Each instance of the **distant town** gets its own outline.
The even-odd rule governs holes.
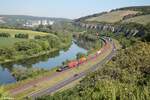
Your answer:
[[[53,25],[54,23],[54,21],[50,20],[29,20],[24,23],[26,24],[23,24],[23,26],[28,27],[34,27],[40,25]]]

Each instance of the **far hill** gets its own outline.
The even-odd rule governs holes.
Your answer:
[[[120,23],[124,22],[122,23],[127,22],[133,22],[142,24],[146,24],[150,22],[149,18],[150,19],[149,13],[150,15],[150,6],[135,6],[133,7],[128,7],[111,10],[110,12],[104,12],[100,13],[87,16],[77,19],[74,21],[89,23],[95,22],[100,23],[115,23],[122,22]]]
[[[18,24],[25,24],[27,20],[28,21],[43,20],[48,20],[56,22],[67,21],[72,21],[70,19],[60,18],[45,17],[30,16],[24,15],[0,15],[0,24],[7,24],[11,25]]]

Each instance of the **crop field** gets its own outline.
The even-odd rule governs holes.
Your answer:
[[[123,11],[116,11],[101,15],[101,16],[89,18],[90,19],[87,19],[85,20],[90,22],[91,21],[101,22],[114,23],[119,21],[125,16],[129,14],[135,14],[139,12],[135,11],[125,10]]]
[[[0,29],[0,33],[4,32],[7,33],[11,33],[9,34],[13,37],[16,36],[14,35],[18,33],[19,35],[19,33],[28,34],[30,39],[33,39],[35,35],[39,35],[43,36],[44,35],[48,35],[49,33],[40,32],[28,30],[23,30],[9,29]]]
[[[123,21],[123,23],[128,22],[126,23],[130,22],[134,22],[145,25],[149,23],[150,23],[150,14],[148,15],[139,16],[132,18],[128,19]]]
[[[0,48],[9,47],[10,47],[15,43],[21,41],[25,41],[27,39],[22,39],[14,38],[10,38],[0,37]]]

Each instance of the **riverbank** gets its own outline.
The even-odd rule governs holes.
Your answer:
[[[65,45],[64,45],[60,48],[59,49],[57,48],[52,49],[49,51],[43,51],[37,54],[34,54],[30,56],[20,56],[19,58],[11,59],[7,59],[4,61],[0,61],[0,64],[4,64],[11,63],[23,60],[26,60],[34,58],[48,54],[55,53],[53,52],[58,52],[63,49],[67,49],[72,43],[73,42],[69,43]]]

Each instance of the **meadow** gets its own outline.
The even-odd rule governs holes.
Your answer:
[[[10,37],[14,37],[16,33],[17,34],[21,33],[24,34],[29,34],[29,39],[34,39],[35,34],[36,35],[39,35],[44,36],[45,35],[49,35],[49,33],[40,32],[28,30],[24,30],[12,29],[0,29],[0,33],[4,33],[2,32],[7,33],[8,33],[12,36]]]
[[[102,15],[97,17],[93,17],[88,19],[85,20],[90,22],[91,21],[97,22],[101,22],[114,23],[119,21],[122,20],[123,17],[129,14],[135,14],[139,12],[136,11],[125,10],[123,11],[116,11],[108,13]]]
[[[33,39],[34,39],[35,36],[42,36],[49,35],[53,37],[57,37],[54,35],[49,33],[41,32],[33,31],[29,30],[25,30],[11,29],[0,29],[0,33],[8,33],[12,36],[8,37],[0,37],[0,48],[7,47],[5,48],[10,47],[11,47],[15,44],[14,43],[18,42],[27,41]],[[29,38],[28,39],[20,38],[15,38],[15,34],[28,34],[29,36]]]
[[[9,38],[4,37],[0,37],[0,48],[4,48],[11,47],[15,44],[13,43],[24,41],[28,40],[26,39],[13,38],[9,37]]]

